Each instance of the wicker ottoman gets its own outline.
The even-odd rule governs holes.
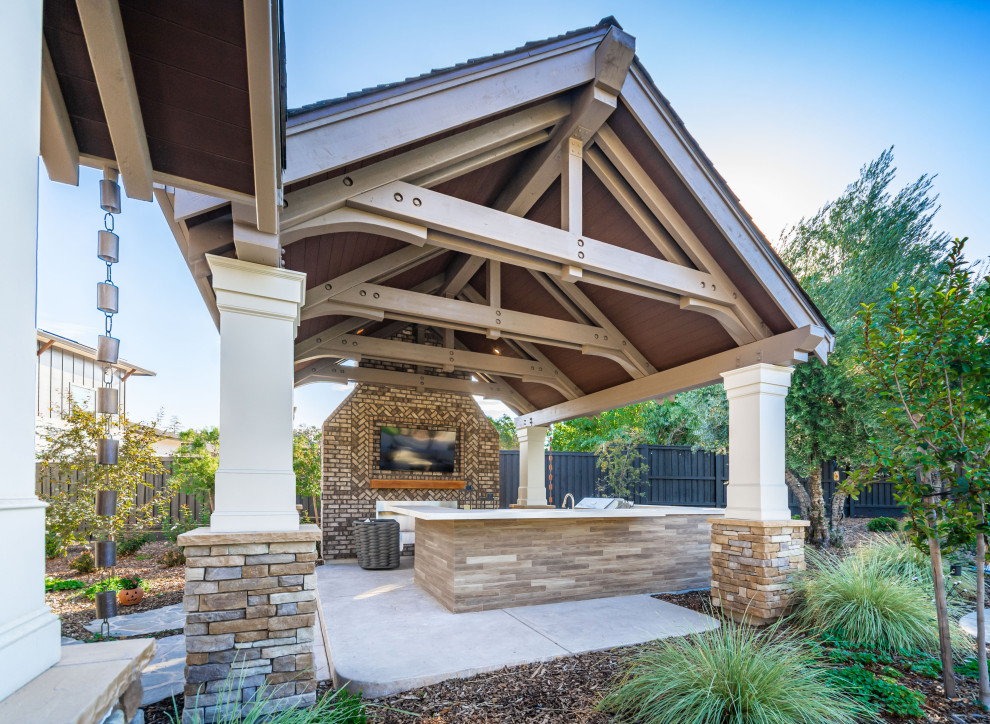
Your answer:
[[[363,569],[393,569],[399,567],[400,561],[400,526],[397,520],[391,519],[367,519],[354,521],[354,532],[355,546],[358,563]]]

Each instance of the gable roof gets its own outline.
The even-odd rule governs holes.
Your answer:
[[[431,376],[470,372],[477,383],[461,378],[443,385],[499,396],[541,424],[719,381],[718,373],[756,362],[791,364],[813,353],[826,360],[835,336],[635,56],[635,40],[608,17],[598,24],[482,58],[289,111],[280,235],[286,268],[307,272],[307,298],[296,343],[297,385],[313,380],[382,379],[418,386]],[[342,359],[379,360],[391,367],[373,374],[339,365]],[[212,210],[200,240],[229,224],[229,212]],[[447,352],[412,342],[423,334],[405,329],[412,323],[424,328]],[[237,254],[229,243],[213,253]]]

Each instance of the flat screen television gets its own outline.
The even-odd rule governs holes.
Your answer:
[[[456,439],[456,430],[434,430],[389,426],[380,426],[380,469],[384,471],[407,471],[453,473],[455,469]]]

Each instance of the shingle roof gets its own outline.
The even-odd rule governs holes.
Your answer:
[[[606,30],[611,27],[623,28],[613,16],[606,16],[595,25],[570,31],[563,34],[541,40],[528,42],[522,46],[487,56],[472,59],[450,66],[437,69],[399,81],[377,85],[349,93],[345,96],[319,101],[288,110],[288,119],[316,110],[326,109],[346,101],[350,101],[384,91],[434,78],[438,76],[495,61],[525,52],[530,52],[558,42],[570,40],[583,35]]]

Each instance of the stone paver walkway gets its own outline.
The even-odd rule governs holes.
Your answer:
[[[182,610],[182,604],[175,604],[170,606],[143,612],[116,616],[109,619],[111,635],[116,637],[135,636],[176,629],[182,629],[185,624],[185,614]],[[89,631],[95,634],[100,633],[102,621],[97,619],[83,626]]]
[[[318,586],[329,639],[331,666],[334,683],[374,699],[453,678],[462,678],[508,666],[547,660],[572,654],[642,643],[659,638],[684,635],[717,628],[718,620],[646,595],[625,596],[458,614],[451,613],[414,583],[413,561],[404,556],[399,570],[364,571],[354,563],[329,564],[317,569]]]
[[[186,655],[184,634],[157,639],[155,655],[152,661],[145,669],[142,675],[142,684],[144,691],[142,706],[158,702],[171,696],[181,694],[184,684],[184,671]]]

